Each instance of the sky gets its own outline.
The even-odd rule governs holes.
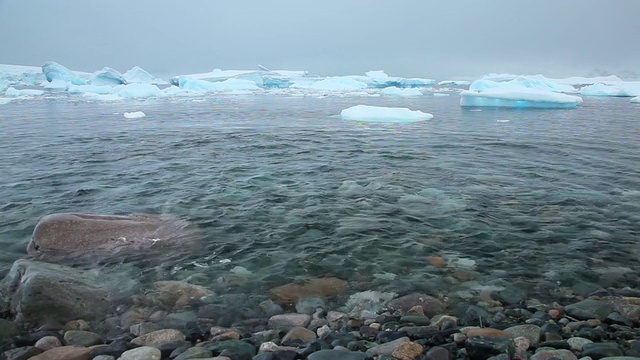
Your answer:
[[[551,77],[580,76],[602,73],[640,72],[639,22],[640,1],[572,0],[322,0],[108,0],[0,0],[0,63],[38,66],[47,61],[56,61],[74,70],[93,71],[109,66],[123,72],[136,65],[156,74],[184,74],[210,71],[214,69],[257,69],[258,63],[272,69],[306,70],[317,75],[361,74],[370,70],[383,70],[395,76],[455,79],[473,78],[489,73],[544,74]]]

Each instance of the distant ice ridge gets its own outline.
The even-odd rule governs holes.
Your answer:
[[[519,86],[513,86],[511,87],[501,87],[489,88],[478,91],[474,90],[465,90],[461,92],[460,105],[464,107],[500,107],[523,108],[573,108],[583,101],[579,96],[570,95],[544,90]]]
[[[9,87],[5,92],[5,96],[9,97],[13,97],[34,96],[40,96],[44,94],[44,90],[26,89],[18,90],[13,87]]]
[[[246,91],[250,91],[259,90],[259,88],[255,82],[250,80],[238,79],[232,78],[221,81],[212,82],[204,80],[200,80],[189,76],[179,76],[179,87],[185,90],[205,92],[223,92]]]
[[[443,86],[451,85],[456,86],[466,86],[470,85],[471,82],[470,81],[460,80],[447,80],[443,81],[439,81],[438,85]]]
[[[396,87],[401,88],[424,87],[429,87],[435,84],[435,80],[431,79],[411,78],[391,77],[381,70],[371,71],[365,73],[365,76],[349,76],[350,78],[364,83],[371,88],[377,88]]]
[[[340,92],[347,91],[353,91],[366,89],[368,87],[366,83],[356,80],[350,77],[328,77],[324,79],[310,84],[304,83],[294,83],[290,88],[295,88],[315,90]]]
[[[640,82],[621,82],[614,85],[607,85],[602,83],[586,86],[580,89],[580,94],[586,96],[605,96],[628,97],[640,96]]]
[[[576,86],[587,85],[599,83],[612,84],[623,82],[623,80],[618,77],[613,75],[612,76],[590,77],[580,77],[558,78],[547,78],[541,75],[525,75],[503,74],[490,73],[492,74],[485,75],[481,80],[488,80],[498,82],[507,82],[522,77],[543,77],[553,83]]]
[[[16,65],[0,64],[0,91],[4,91],[9,86],[20,86],[18,85],[31,86],[38,85],[45,81],[45,77],[42,71],[41,67],[29,66]]]
[[[413,111],[407,108],[402,108],[382,107],[363,105],[358,105],[342,110],[341,117],[346,120],[351,120],[373,122],[409,123],[414,122],[428,120],[434,117],[432,114],[426,113],[419,111]]]

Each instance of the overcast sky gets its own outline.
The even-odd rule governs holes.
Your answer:
[[[640,1],[572,0],[321,0],[201,0],[195,1],[137,0],[0,0],[0,63],[36,65],[52,60],[75,70],[93,71],[108,66],[123,72],[137,64],[153,73],[189,73],[210,71],[215,68],[230,69],[256,69],[258,63],[273,69],[299,69],[322,75],[359,74],[369,70],[382,69],[391,75],[435,78],[439,79],[473,77],[492,72],[543,73],[549,76],[585,75],[597,68],[615,72],[626,70],[640,72],[640,22]]]

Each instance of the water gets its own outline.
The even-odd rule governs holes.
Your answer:
[[[639,286],[640,176],[640,112],[624,98],[588,98],[575,110],[461,109],[458,95],[409,99],[384,97],[294,97],[263,95],[116,103],[92,103],[57,95],[45,99],[10,103],[0,108],[0,247],[0,267],[4,274],[14,261],[23,256],[33,228],[41,216],[58,212],[81,212],[115,214],[148,213],[175,215],[196,223],[206,240],[197,256],[177,263],[123,265],[124,273],[137,275],[146,282],[163,279],[185,279],[226,293],[265,299],[268,288],[302,278],[331,275],[347,280],[352,292],[369,289],[401,292],[422,291],[464,301],[489,286],[515,289],[544,300],[568,294],[587,293],[600,287]],[[342,109],[358,104],[407,107],[432,113],[434,120],[411,124],[372,124],[344,121],[337,116]],[[449,264],[444,268],[430,266],[426,256],[442,256]],[[126,120],[122,112],[144,110],[147,118]]]

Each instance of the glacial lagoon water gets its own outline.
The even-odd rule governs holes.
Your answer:
[[[640,107],[624,98],[588,98],[575,109],[461,109],[456,92],[448,97],[423,96],[414,98],[352,96],[304,97],[263,94],[104,103],[57,95],[15,102],[0,107],[0,268],[3,276],[15,260],[22,257],[35,225],[42,216],[60,211],[114,214],[146,213],[174,215],[195,223],[203,234],[202,247],[191,257],[168,261],[98,265],[119,267],[123,277],[137,277],[146,282],[177,279],[208,286],[223,294],[230,294],[249,303],[266,299],[268,288],[309,277],[336,276],[349,281],[350,293],[369,289],[404,293],[414,291],[449,297],[451,301],[469,301],[479,292],[508,288],[525,296],[544,300],[589,293],[599,288],[640,287],[640,242]],[[433,120],[409,124],[365,123],[340,119],[340,110],[359,104],[406,107],[434,114]],[[440,256],[447,262],[444,268],[429,264],[427,256]],[[123,112],[145,111],[146,118],[124,119]]]

